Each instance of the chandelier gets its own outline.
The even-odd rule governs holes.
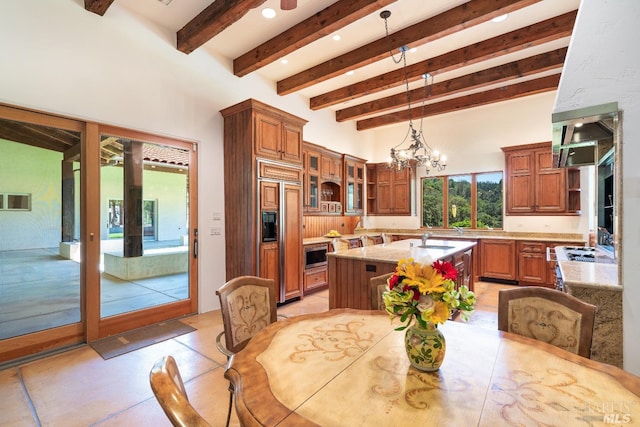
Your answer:
[[[406,60],[407,46],[402,46],[398,49],[400,53],[400,58],[396,59],[393,54],[393,50],[390,44],[389,51],[392,59],[397,65],[402,61],[404,73],[404,80],[406,92],[409,117],[409,127],[407,133],[402,141],[397,145],[390,149],[390,157],[388,161],[389,168],[400,171],[406,168],[417,167],[425,167],[427,175],[432,170],[442,171],[445,169],[447,160],[445,155],[441,155],[437,150],[433,150],[427,143],[424,137],[422,127],[424,114],[425,102],[430,93],[430,89],[433,83],[433,77],[428,73],[423,74],[424,84],[424,92],[421,109],[419,131],[414,128],[412,117],[411,97]],[[387,19],[392,15],[390,11],[385,10],[380,13],[380,17],[384,19],[386,36],[387,40],[391,43],[388,30]]]

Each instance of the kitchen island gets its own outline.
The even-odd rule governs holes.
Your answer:
[[[393,272],[399,259],[412,258],[420,263],[427,258],[431,261],[442,260],[451,262],[458,271],[458,279],[455,286],[466,285],[473,291],[473,277],[472,270],[475,241],[428,239],[424,248],[420,239],[407,239],[393,242],[351,249],[327,254],[328,262],[329,294],[329,309],[339,308],[372,309],[369,284],[371,278],[377,276]]]

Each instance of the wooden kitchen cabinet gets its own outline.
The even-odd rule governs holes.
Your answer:
[[[451,262],[458,273],[455,288],[457,291],[463,285],[467,286],[469,290],[473,291],[474,287],[472,266],[473,254],[473,249],[468,249],[467,251],[458,253],[453,256]]]
[[[506,206],[505,211],[507,215],[547,215],[580,214],[580,197],[575,195],[579,190],[579,172],[576,180],[575,171],[571,171],[571,191],[573,195],[568,204],[569,194],[567,183],[568,170],[563,168],[556,168],[552,167],[551,142],[532,144],[502,148],[505,154],[506,170]]]
[[[548,266],[546,256],[546,250],[547,246],[545,242],[518,241],[517,245],[518,249],[518,285],[530,285],[547,286],[549,285],[547,277],[548,273]]]
[[[480,242],[480,276],[490,278],[513,281],[517,280],[516,251],[516,241],[505,239],[482,239]]]
[[[289,121],[278,114],[257,112],[255,115],[255,130],[256,134],[255,143],[255,152],[257,156],[294,163],[302,164],[302,125]]]
[[[226,280],[243,275],[252,275],[275,279],[278,290],[278,301],[282,302],[302,295],[303,281],[302,227],[303,223],[302,210],[303,206],[302,129],[307,121],[253,99],[249,99],[220,111],[224,119],[224,180]],[[263,211],[276,216],[276,241],[263,241]]]
[[[304,165],[304,176],[303,180],[304,192],[304,201],[303,212],[309,214],[314,214],[320,212],[321,208],[320,203],[321,199],[320,190],[320,174],[321,156],[320,152],[312,148],[309,144],[305,143],[303,151]]]
[[[377,164],[367,165],[367,175],[371,169],[373,169],[372,176],[374,180],[372,185],[368,185],[368,206],[373,210],[366,212],[370,215],[411,215],[411,169],[407,168],[401,171],[389,169],[387,163],[379,163]],[[373,199],[371,193],[375,194]]]
[[[344,155],[343,161],[344,167],[344,191],[345,193],[343,198],[344,202],[344,214],[359,215],[363,213],[364,205],[363,201],[364,195],[365,164],[365,160],[348,155]]]
[[[323,180],[338,182],[342,182],[342,168],[343,170],[342,154],[327,150],[322,151],[322,157],[321,176]]]
[[[306,294],[315,291],[327,288],[328,286],[328,275],[327,266],[325,266],[304,270],[304,293]]]

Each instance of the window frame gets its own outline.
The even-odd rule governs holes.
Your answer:
[[[477,222],[478,213],[477,184],[477,177],[486,174],[502,174],[502,227],[493,229],[500,230],[504,229],[505,205],[505,174],[503,170],[494,170],[490,171],[476,172],[434,176],[423,176],[420,180],[420,228],[434,228],[449,229],[453,228],[449,224],[449,179],[458,176],[471,176],[471,227],[467,229],[478,229]],[[425,180],[438,179],[442,181],[442,213],[443,225],[435,227],[425,224],[423,213],[423,209],[424,197],[423,199]]]
[[[0,206],[0,210],[5,211],[17,211],[28,212],[32,210],[32,193],[23,193],[7,192],[5,193],[0,193],[0,199],[1,201]],[[27,208],[19,208],[11,207],[9,200],[13,196],[27,197]]]

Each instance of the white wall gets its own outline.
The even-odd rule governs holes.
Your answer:
[[[557,96],[554,112],[559,112],[617,101],[622,114],[622,139],[621,143],[623,194],[620,228],[622,232],[622,256],[624,369],[640,376],[640,341],[637,336],[640,323],[640,284],[637,279],[640,275],[640,265],[637,261],[640,250],[640,223],[636,217],[640,209],[640,170],[637,165],[640,154],[640,50],[637,45],[640,35],[640,8],[637,0],[583,0],[580,7]]]
[[[426,141],[434,148],[448,156],[448,165],[444,172],[430,174],[435,175],[445,174],[452,175],[473,172],[504,171],[505,165],[502,147],[550,141],[552,136],[551,113],[556,92],[550,92],[529,97],[446,114],[423,120],[423,128]],[[589,191],[583,191],[581,203],[584,213],[580,216],[504,216],[504,230],[513,232],[528,231],[572,233],[580,233],[587,238],[589,228],[594,225],[589,220],[593,215],[593,204]],[[407,131],[407,125],[396,125],[376,131],[373,135],[377,150],[371,160],[377,162],[383,162],[387,160],[391,146],[400,143]],[[363,221],[366,227],[420,228],[420,199],[414,216],[404,217],[367,216]],[[580,182],[592,183],[593,167],[582,170]],[[420,197],[420,177],[425,176],[425,172],[422,167],[418,172],[414,190]],[[419,120],[413,125],[419,128]]]
[[[34,147],[18,144],[0,139],[0,193],[19,193],[31,194],[31,209],[27,211],[0,210],[0,251],[9,250],[20,250],[38,248],[57,248],[61,237],[60,231],[61,219],[61,170],[62,154]]]

